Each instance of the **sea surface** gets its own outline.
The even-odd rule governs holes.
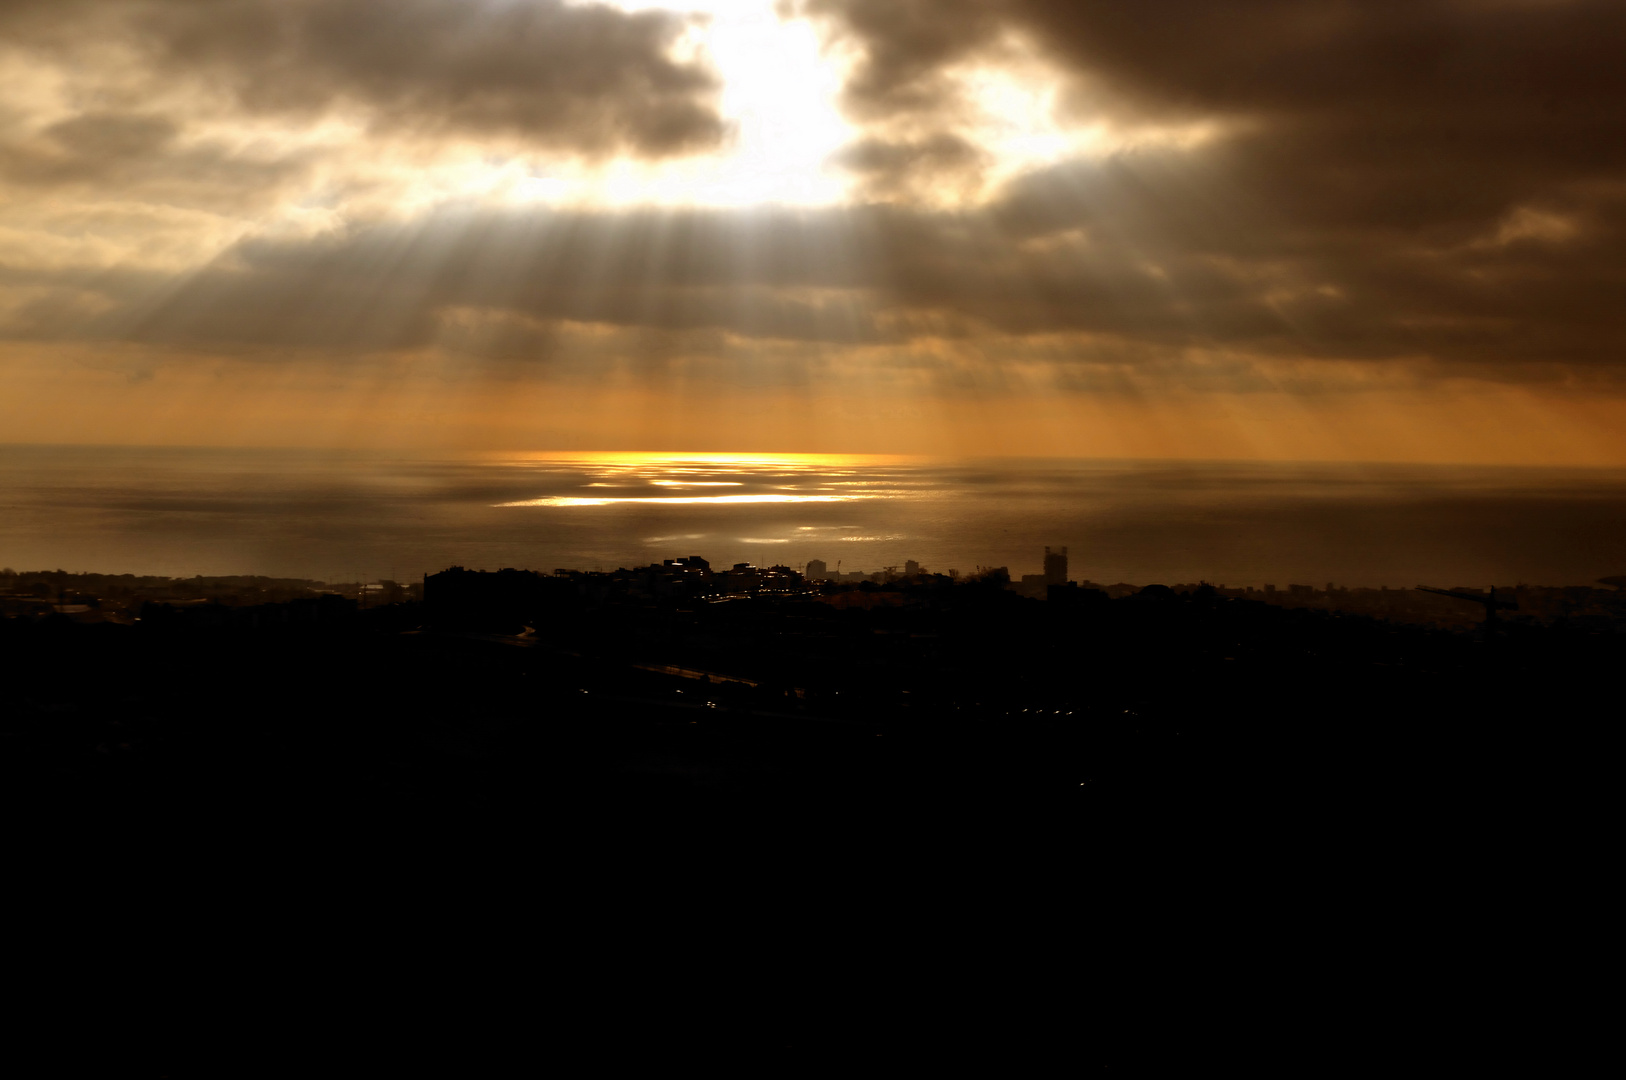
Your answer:
[[[1070,577],[1104,583],[1308,584],[1354,586],[1581,584],[1626,572],[1626,470],[1319,464],[1042,460],[945,461],[914,458],[780,455],[516,453],[434,458],[330,451],[32,446],[0,446],[0,567],[167,575],[261,574],[335,581],[414,578],[449,566],[611,569],[697,553],[717,563],[802,564],[820,558],[834,570],[871,572],[915,560],[934,572],[1003,565],[1014,575],[1040,572],[1044,546],[1069,548]]]

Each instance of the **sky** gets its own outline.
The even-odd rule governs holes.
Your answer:
[[[460,450],[665,450],[1626,465],[1626,6],[1615,0],[1140,0],[674,0],[672,5],[551,0],[0,0],[0,442],[378,447]]]

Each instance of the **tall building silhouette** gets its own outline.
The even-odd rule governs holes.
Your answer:
[[[814,559],[808,561],[805,568],[805,577],[809,580],[821,580],[828,577],[826,561]]]
[[[1043,571],[1045,585],[1054,585],[1065,584],[1068,579],[1068,549],[1064,546],[1054,551],[1047,546],[1044,550]]]

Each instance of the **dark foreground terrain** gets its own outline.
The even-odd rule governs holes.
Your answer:
[[[1322,1064],[1457,1022],[1464,984],[1492,987],[1542,957],[1518,926],[1548,918],[1554,894],[1583,896],[1604,809],[1604,733],[1617,719],[1622,638],[1561,627],[1455,634],[1169,589],[1051,604],[967,585],[867,607],[764,597],[695,605],[555,594],[503,615],[403,604],[363,612],[340,600],[264,606],[257,618],[153,608],[134,626],[0,620],[4,756],[14,894],[37,906],[16,924],[43,937],[78,994],[106,992],[129,1005],[179,973],[190,988],[164,1024],[141,1024],[143,1048],[177,1076],[220,1065],[188,1031],[257,1015],[265,1002],[224,988],[256,983],[301,1032],[353,1025],[400,994],[446,1019],[466,1004],[493,1029],[590,1042],[606,1070],[633,1060],[741,1061],[772,1072],[800,1063],[977,1061],[1024,1069],[1065,1048],[1079,1070],[1135,1072],[1170,1054]],[[379,1046],[408,1052],[427,1031],[384,1028]],[[1346,1044],[1351,1022],[1367,1031],[1365,1048]]]

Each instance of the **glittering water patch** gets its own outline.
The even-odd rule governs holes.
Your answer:
[[[730,505],[784,503],[816,503],[845,502],[872,496],[790,495],[782,494],[742,494],[740,495],[601,498],[567,497],[550,497],[493,504],[499,507],[536,507],[599,506],[619,504],[711,505]]]

